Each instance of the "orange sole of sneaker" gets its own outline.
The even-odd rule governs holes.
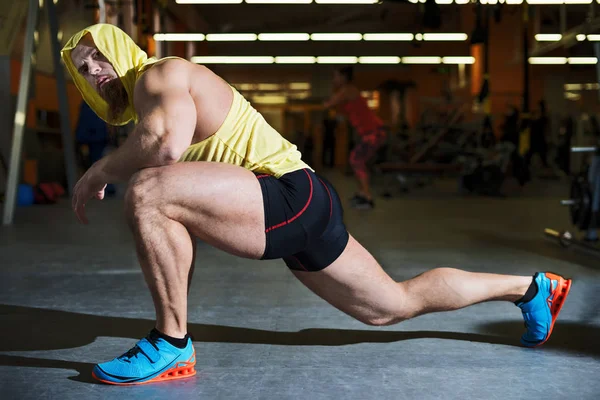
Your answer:
[[[558,275],[551,273],[544,274],[551,280],[557,280],[558,284],[556,288],[551,295],[547,300],[551,304],[549,304],[552,317],[552,321],[549,333],[544,341],[533,347],[537,347],[543,344],[549,339],[551,335],[557,318],[571,289],[572,281],[571,279],[566,279]],[[551,302],[550,298],[554,298]]]
[[[114,385],[125,386],[137,385],[161,382],[192,377],[192,376],[196,375],[195,362],[191,363],[187,362],[185,363],[178,363],[180,366],[172,368],[166,371],[160,375],[150,380],[141,382],[123,383],[118,383],[104,380],[99,378],[92,372],[92,377],[98,381],[108,384]],[[192,358],[196,357],[194,355]]]

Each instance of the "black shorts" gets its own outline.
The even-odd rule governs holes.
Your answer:
[[[349,240],[349,235],[343,222],[343,211],[340,200],[333,186],[323,178],[318,176],[309,169],[303,169],[286,174],[278,179],[270,175],[256,174],[262,189],[265,219],[266,247],[262,259],[277,259],[282,258],[290,269],[304,271],[318,271],[324,269],[336,260],[344,250]]]

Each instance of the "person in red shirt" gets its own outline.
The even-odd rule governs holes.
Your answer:
[[[350,155],[349,161],[359,184],[359,190],[352,200],[352,205],[356,208],[369,209],[375,207],[370,187],[370,176],[366,163],[373,158],[377,152],[385,143],[387,135],[383,122],[368,106],[366,99],[361,96],[360,91],[353,83],[353,67],[342,67],[333,72],[333,95],[323,104],[327,108],[335,107],[341,114],[347,117],[350,123],[360,137],[359,143],[355,146]]]

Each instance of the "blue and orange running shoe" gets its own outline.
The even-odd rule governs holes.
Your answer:
[[[534,282],[537,284],[538,292],[534,298],[527,302],[517,304],[521,309],[525,322],[526,332],[521,339],[521,343],[527,347],[536,347],[541,345],[548,340],[552,332],[555,322],[568,295],[570,290],[572,281],[555,274],[539,272],[534,275]]]
[[[124,354],[110,361],[98,364],[93,368],[92,375],[96,380],[106,383],[117,385],[131,385],[151,383],[191,377],[196,374],[194,366],[196,362],[194,349],[191,338],[189,338],[186,347],[182,349],[176,347],[151,332],[147,337],[142,339],[131,349]]]

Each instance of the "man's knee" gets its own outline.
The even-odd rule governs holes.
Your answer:
[[[402,312],[396,312],[383,311],[356,318],[361,322],[367,325],[372,326],[385,326],[394,325],[409,318],[403,316]]]
[[[130,178],[127,191],[125,197],[125,203],[126,211],[129,216],[133,216],[157,201],[157,198],[160,194],[160,172],[158,168],[146,168],[137,172]]]

